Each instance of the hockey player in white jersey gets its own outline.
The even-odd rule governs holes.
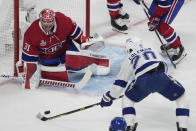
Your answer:
[[[126,40],[126,48],[128,56],[124,61],[121,66],[120,71],[115,81],[112,86],[111,90],[105,93],[100,103],[101,107],[110,106],[113,102],[114,99],[119,97],[123,92],[124,96],[122,102],[122,115],[125,120],[127,125],[126,130],[119,130],[122,131],[136,131],[137,123],[135,120],[136,115],[136,111],[134,107],[134,104],[141,101],[151,93],[157,92],[166,98],[171,101],[175,101],[177,105],[176,111],[176,115],[177,131],[188,131],[187,127],[189,114],[189,103],[186,97],[186,93],[184,87],[176,80],[170,76],[166,74],[166,70],[167,66],[157,55],[151,48],[143,48],[141,40],[137,38],[130,39],[132,38]],[[128,81],[133,77],[132,83],[127,86]],[[114,129],[110,131],[120,131],[116,128]],[[124,93],[125,88],[126,90]]]

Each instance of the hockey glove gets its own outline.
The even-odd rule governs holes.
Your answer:
[[[140,5],[140,0],[133,0],[136,4]]]
[[[18,61],[16,64],[16,66],[18,77],[22,77],[24,73],[24,63],[22,61]]]
[[[109,91],[104,94],[100,104],[101,107],[105,107],[110,106],[112,105],[113,101],[115,98],[110,95],[110,91]]]
[[[151,15],[150,20],[148,23],[149,31],[155,31],[153,30],[157,29],[158,26],[160,22],[160,17],[156,16],[152,16]]]
[[[105,46],[104,41],[102,37],[103,36],[97,35],[99,34],[94,34],[94,36],[93,37],[89,37],[86,42],[81,44],[81,49],[84,50],[89,50],[94,52],[98,52],[102,50],[102,48],[103,50]]]

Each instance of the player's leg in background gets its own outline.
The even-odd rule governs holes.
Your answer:
[[[168,51],[171,56],[172,60],[176,63],[180,60],[181,56],[184,56],[186,54],[184,50],[184,48],[181,43],[180,38],[175,31],[170,25],[173,21],[177,15],[181,8],[184,2],[184,0],[175,0],[171,3],[171,7],[170,8],[165,15],[161,18],[160,23],[157,29],[157,30],[163,37],[167,43],[161,46],[161,50],[162,50],[164,54],[164,50],[168,50]],[[157,6],[156,2],[153,1],[149,9],[149,13],[151,16]]]
[[[130,22],[129,18],[130,18],[129,14],[124,11],[123,8],[123,2],[122,4],[121,0],[119,0],[119,14],[121,18],[123,21],[123,22],[128,23]]]
[[[186,54],[183,46],[180,40],[180,38],[175,31],[170,25],[176,17],[184,3],[184,0],[174,0],[172,3],[172,4],[169,11],[168,12],[168,13],[160,20],[164,23],[168,25],[168,27],[166,28],[163,26],[162,30],[160,27],[158,30],[163,36],[167,42],[169,44],[165,45],[164,44],[165,48],[169,48],[170,46],[173,50],[172,60],[176,63],[180,60],[180,57],[184,56]],[[167,29],[165,32],[163,28]],[[167,31],[170,33],[165,33]],[[162,48],[163,50],[163,47]]]
[[[109,14],[111,18],[111,25],[113,28],[113,30],[122,31],[122,32],[127,30],[128,28],[126,24],[123,20],[127,20],[129,19],[129,15],[126,13],[122,11],[122,8],[123,4],[119,1],[121,0],[107,0],[107,6],[109,13]]]

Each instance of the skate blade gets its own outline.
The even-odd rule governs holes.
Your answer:
[[[158,53],[164,57],[168,56],[169,55],[170,56],[174,55],[174,51],[170,50],[167,50],[167,52],[164,50],[162,50]],[[167,54],[168,52],[168,55]]]
[[[115,28],[112,28],[112,30],[123,34],[128,34],[127,30],[125,31],[121,31]]]
[[[188,53],[183,53],[185,54],[182,54],[180,58],[178,60],[174,61],[172,62],[177,65],[179,63],[184,59],[187,54]]]
[[[130,22],[130,20],[128,19],[122,19],[122,22],[125,24],[129,24]]]

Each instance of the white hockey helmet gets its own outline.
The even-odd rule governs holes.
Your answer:
[[[137,37],[132,37],[134,38],[128,38],[125,43],[125,47],[128,54],[135,50],[138,50],[143,48],[142,41],[141,39]]]

